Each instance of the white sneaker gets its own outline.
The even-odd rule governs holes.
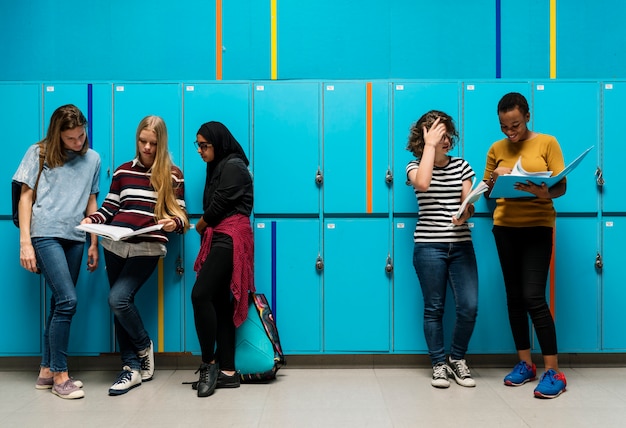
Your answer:
[[[131,389],[141,385],[142,381],[141,376],[139,370],[131,370],[129,366],[124,366],[117,379],[115,383],[110,387],[109,391],[109,395],[114,395],[112,396],[121,395],[126,393]]]
[[[448,372],[446,364],[441,362],[433,366],[433,373],[431,383],[432,386],[438,388],[447,388],[451,385],[448,379]]]
[[[154,372],[154,354],[153,343],[154,342],[150,341],[150,346],[144,350],[139,353],[138,355],[141,360],[141,368],[140,372],[141,374],[142,382],[146,382],[152,380]]]
[[[453,360],[448,357],[448,361],[447,368],[452,378],[453,377],[457,384],[466,387],[475,387],[476,385],[475,381],[472,377],[470,371],[468,367],[465,359],[457,360]]]

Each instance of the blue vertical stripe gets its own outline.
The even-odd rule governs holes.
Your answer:
[[[87,111],[88,131],[87,129],[90,148],[93,148],[92,130],[93,124],[92,125],[93,111],[93,105],[92,92],[93,88],[91,83],[87,85],[88,93],[88,101]]]
[[[277,264],[276,259],[276,221],[272,221],[271,226],[271,295],[272,293],[271,300],[272,304],[271,308],[273,312],[275,319],[277,319],[276,294],[276,276],[277,278],[276,268]]]
[[[501,0],[496,0],[496,32],[495,36],[496,46],[496,78],[501,78]]]

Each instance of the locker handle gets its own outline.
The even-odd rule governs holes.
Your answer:
[[[595,259],[595,268],[597,269],[601,269],[603,268],[603,264],[602,257],[598,252]]]
[[[388,184],[392,184],[393,182],[393,175],[390,169],[388,169],[386,173],[385,180],[386,183]]]
[[[318,169],[316,173],[315,180],[316,184],[321,185],[323,182],[323,176],[321,171],[318,166]]]
[[[390,255],[388,255],[387,258],[385,268],[385,272],[387,273],[391,273],[393,270],[393,264]]]
[[[176,261],[176,273],[181,276],[184,274],[184,268],[182,265],[182,260],[180,256],[179,256]]]
[[[316,270],[320,271],[323,270],[324,266],[323,260],[322,259],[320,255],[319,254],[317,258],[315,264]]]
[[[605,182],[603,178],[603,172],[601,168],[599,167],[597,167],[595,174],[596,178],[596,182],[598,186],[602,186],[606,183]]]

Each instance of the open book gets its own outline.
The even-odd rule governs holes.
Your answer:
[[[582,153],[561,172],[555,176],[551,176],[552,171],[544,171],[537,173],[530,173],[525,171],[521,166],[521,157],[516,163],[511,173],[506,175],[502,175],[498,177],[489,196],[491,198],[511,198],[536,197],[532,193],[521,190],[515,189],[515,184],[529,181],[538,185],[545,183],[548,187],[552,187],[559,182],[568,174],[576,168],[587,154],[595,147],[591,146]]]
[[[455,216],[458,220],[461,217],[466,208],[468,204],[474,203],[480,198],[481,194],[485,193],[489,188],[487,184],[484,181],[480,180],[477,185],[473,188],[464,200],[455,214]]]
[[[110,225],[106,224],[81,224],[75,227],[83,231],[96,234],[115,241],[123,240],[133,236],[144,234],[153,231],[161,229],[164,224],[157,224],[136,230],[130,228]]]

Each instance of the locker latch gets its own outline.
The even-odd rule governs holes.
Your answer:
[[[385,182],[388,184],[392,184],[393,182],[393,175],[390,169],[389,168],[386,172],[385,178]]]
[[[603,173],[601,168],[599,167],[598,166],[595,173],[596,179],[596,181],[598,186],[603,186],[605,182],[603,178]]]
[[[176,259],[176,273],[181,276],[184,274],[184,269],[182,265],[182,260],[180,256]]]
[[[316,184],[321,185],[323,182],[323,175],[319,167],[316,173],[315,180]]]
[[[391,273],[393,270],[393,264],[390,255],[388,255],[386,260],[385,271],[387,273]]]
[[[318,271],[319,271],[323,270],[324,266],[323,259],[322,261],[321,255],[318,255],[317,259],[316,260],[315,266]]]
[[[595,259],[595,268],[597,269],[601,269],[603,268],[603,264],[602,257],[598,252]]]

